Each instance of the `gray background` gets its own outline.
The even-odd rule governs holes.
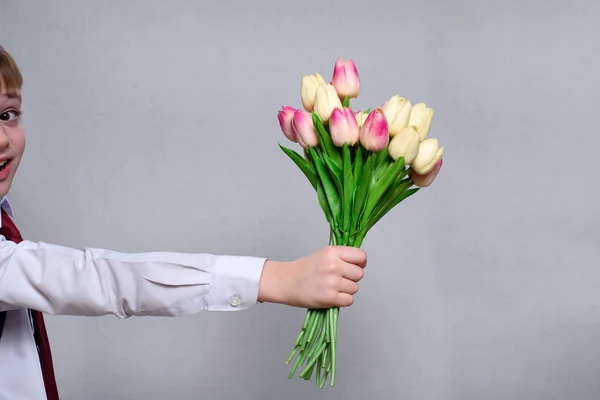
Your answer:
[[[598,139],[599,3],[594,1],[305,1],[301,2],[185,1],[14,1],[0,1],[0,41],[18,60],[25,76],[24,105],[28,148],[12,196],[22,230],[28,238],[77,247],[95,246],[124,251],[167,250],[256,255],[289,261],[326,245],[327,229],[313,192],[299,171],[276,146],[284,141],[275,116],[281,104],[299,105],[300,76],[318,71],[328,79],[337,56],[354,58],[362,75],[363,91],[356,105],[363,108],[379,104],[395,93],[432,106],[436,112],[431,134],[446,146],[445,164],[435,185],[402,204],[372,230],[363,247],[369,252],[369,266],[355,305],[341,312],[337,387],[321,391],[305,381],[287,379],[288,368],[284,363],[305,311],[267,304],[239,313],[207,313],[178,319],[48,318],[60,388],[64,399],[417,399],[421,400],[514,399],[596,399],[600,397],[600,301],[598,185],[597,170]]]

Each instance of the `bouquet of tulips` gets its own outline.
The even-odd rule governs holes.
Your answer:
[[[441,167],[444,148],[439,146],[437,139],[428,137],[434,111],[423,103],[412,105],[410,101],[395,95],[374,110],[352,111],[350,99],[358,97],[361,88],[359,75],[353,61],[340,58],[336,61],[331,82],[327,83],[320,74],[304,76],[301,83],[302,110],[285,105],[278,113],[280,126],[285,136],[302,147],[302,154],[279,145],[304,174],[316,192],[318,201],[330,226],[330,245],[339,245],[360,247],[369,230],[397,204],[433,182]],[[330,377],[330,386],[334,386],[336,373],[336,349],[339,308],[307,310],[301,330],[294,343],[294,347],[286,361],[287,365],[296,357],[289,375],[291,379],[299,368],[299,377],[310,381],[316,370],[316,383],[321,389]]]

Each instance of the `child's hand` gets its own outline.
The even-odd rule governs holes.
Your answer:
[[[258,299],[259,301],[285,304],[305,308],[319,308],[342,307],[350,306],[353,302],[353,296],[358,290],[357,282],[362,279],[367,260],[366,254],[362,249],[340,246],[328,246],[317,252],[291,262],[282,262],[266,261],[260,281]]]

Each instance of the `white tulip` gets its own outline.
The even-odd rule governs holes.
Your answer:
[[[412,163],[411,166],[418,175],[425,175],[431,171],[442,157],[444,153],[444,146],[440,147],[437,139],[432,138],[424,140],[420,144],[418,154]]]
[[[392,159],[396,160],[404,156],[405,165],[410,165],[415,159],[419,153],[420,141],[419,135],[414,127],[405,127],[402,131],[392,138],[388,147],[388,151]]]
[[[424,141],[428,136],[433,116],[433,110],[425,105],[425,103],[418,103],[411,108],[408,124],[410,126],[414,126],[419,134],[421,141]]]
[[[411,102],[397,95],[393,95],[382,107],[382,108],[387,120],[389,129],[389,133],[392,137],[401,132],[408,124],[411,107]]]
[[[318,115],[320,119],[325,125],[329,120],[332,113],[335,108],[343,108],[341,101],[334,86],[330,84],[325,84],[319,86],[316,91],[314,106],[314,112]]]
[[[322,76],[316,72],[314,75],[308,75],[303,77],[301,84],[301,100],[304,107],[307,112],[312,112],[314,105],[317,88],[321,85],[326,83]]]
[[[357,123],[359,127],[363,127],[362,126],[366,120],[369,114],[362,111],[358,111],[355,115]]]

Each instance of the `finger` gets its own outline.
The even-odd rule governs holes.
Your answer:
[[[352,295],[356,294],[358,292],[359,288],[358,284],[354,281],[346,279],[341,279],[339,286],[339,288],[340,292]]]
[[[341,259],[346,262],[357,265],[363,268],[366,267],[367,260],[367,256],[365,251],[361,249],[348,246],[338,246],[338,254]]]
[[[339,293],[337,297],[335,302],[337,307],[347,307],[353,304],[354,300],[352,295],[345,293]]]
[[[356,282],[360,281],[363,278],[364,274],[364,269],[356,265],[352,264],[344,263],[341,269],[341,271],[342,277],[352,281]]]

